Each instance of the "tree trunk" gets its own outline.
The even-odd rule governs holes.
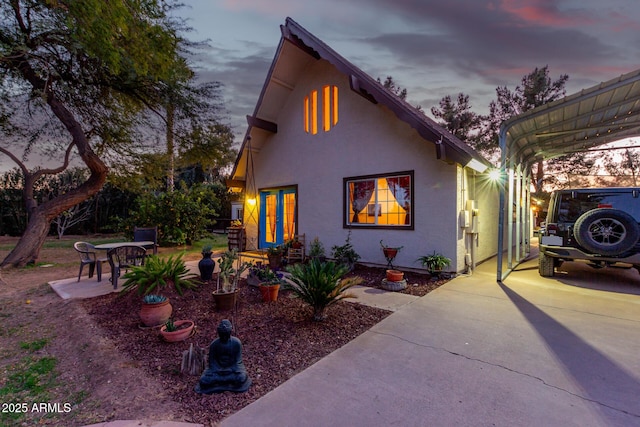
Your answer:
[[[175,176],[175,172],[174,137],[173,133],[174,121],[174,106],[170,100],[166,108],[167,118],[166,140],[167,144],[167,153],[169,161],[169,169],[167,172],[167,192],[173,192],[175,188],[175,182],[174,184]]]
[[[11,267],[21,267],[29,263],[37,262],[40,250],[48,234],[52,220],[66,210],[96,194],[102,187],[106,179],[108,169],[98,155],[93,151],[81,125],[70,110],[58,99],[52,89],[33,71],[27,60],[18,55],[11,59],[19,65],[15,66],[32,86],[46,94],[47,103],[53,113],[65,127],[69,133],[80,158],[91,171],[91,175],[86,182],[66,193],[37,206],[33,194],[33,186],[26,183],[36,175],[25,172],[25,183],[24,196],[29,219],[26,229],[16,246],[0,264],[0,269]]]
[[[534,182],[533,183],[536,194],[537,193],[541,192],[543,187],[544,175],[544,165],[543,161],[538,161],[537,166]]]
[[[25,231],[18,242],[15,247],[3,261],[0,267],[15,266],[23,266],[27,264],[32,264],[36,262],[38,258],[40,250],[48,234],[50,223],[46,220],[44,215],[36,213],[31,215]]]

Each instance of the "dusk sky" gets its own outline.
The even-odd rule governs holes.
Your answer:
[[[392,76],[399,86],[407,88],[409,103],[420,104],[427,113],[446,95],[469,94],[473,111],[486,114],[489,102],[495,98],[495,87],[507,85],[512,91],[523,77],[537,67],[548,66],[553,79],[568,73],[567,95],[640,68],[640,1],[631,0],[412,0],[190,0],[180,14],[194,30],[188,37],[193,40],[209,40],[210,47],[200,53],[194,64],[201,79],[223,82],[227,111],[239,141],[246,129],[245,115],[252,114],[280,38],[280,27],[289,16],[348,60],[374,78]]]

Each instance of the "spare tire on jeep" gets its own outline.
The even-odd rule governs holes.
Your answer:
[[[634,218],[626,212],[620,210],[608,208],[598,208],[585,213],[576,220],[574,228],[574,236],[579,244],[585,249],[596,254],[608,256],[614,256],[622,254],[633,248],[636,244],[640,236],[640,227]]]

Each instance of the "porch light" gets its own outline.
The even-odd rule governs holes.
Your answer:
[[[257,199],[253,197],[248,199],[247,200],[247,204],[251,206],[255,206],[257,202],[256,200]]]
[[[489,167],[476,159],[472,158],[466,165],[466,166],[471,168],[479,173],[482,173]]]
[[[500,169],[491,169],[489,172],[489,178],[493,181],[499,181],[501,178],[502,174]]]

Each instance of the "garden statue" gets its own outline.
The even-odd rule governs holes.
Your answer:
[[[239,339],[231,336],[232,326],[230,320],[224,319],[220,323],[217,329],[219,337],[212,342],[209,348],[208,365],[195,388],[196,393],[207,394],[218,393],[226,391],[241,392],[247,391],[252,382],[248,377],[242,359],[242,345]]]

